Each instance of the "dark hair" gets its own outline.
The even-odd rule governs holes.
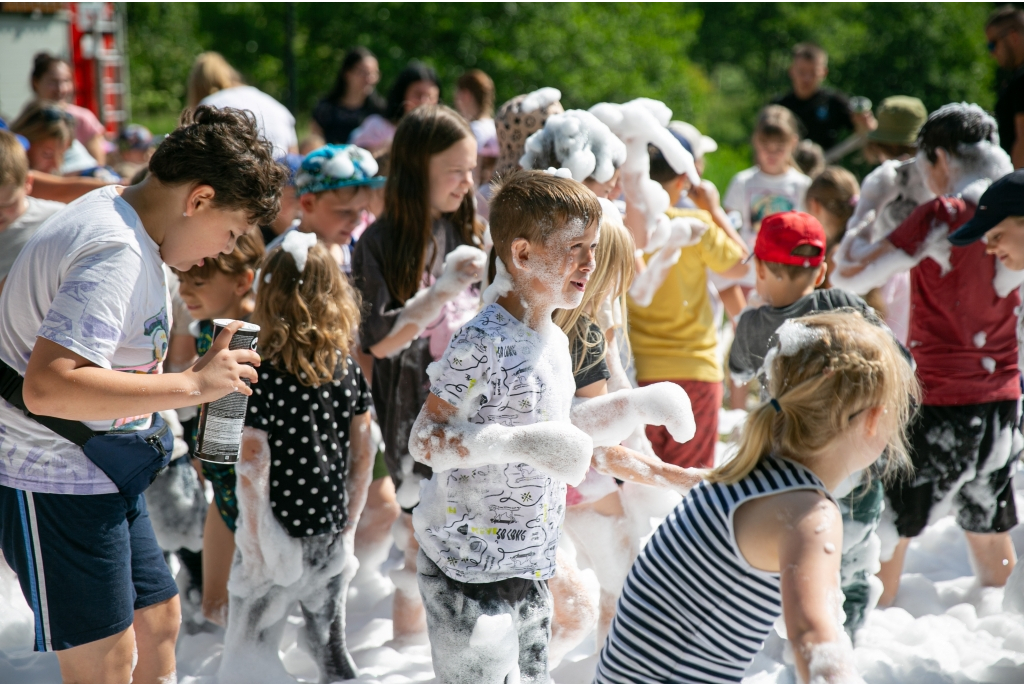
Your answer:
[[[386,221],[382,222],[382,273],[391,294],[398,302],[404,302],[417,292],[426,264],[427,245],[433,238],[430,204],[429,165],[432,156],[443,152],[462,139],[474,137],[468,123],[455,111],[445,105],[424,105],[407,114],[398,125],[392,145],[384,199],[384,216]],[[464,244],[477,245],[481,231],[475,220],[474,197],[470,191],[456,211],[443,217],[452,222]],[[442,259],[443,246],[435,246],[432,259]]]
[[[793,60],[802,59],[808,60],[816,62],[821,62],[826,65],[828,61],[828,55],[826,51],[816,44],[811,42],[805,42],[797,44],[793,47],[791,55]]]
[[[480,118],[493,118],[495,98],[495,87],[493,81],[486,73],[479,69],[471,69],[458,78],[456,88],[468,91],[473,97],[480,111]]]
[[[511,169],[492,185],[494,192],[490,204],[490,229],[495,252],[504,262],[510,259],[512,241],[522,238],[534,243],[544,244],[554,234],[566,228],[576,220],[580,220],[585,228],[600,220],[602,211],[598,199],[585,185],[570,178],[562,178],[542,171]]]
[[[268,225],[273,222],[279,211],[282,188],[288,177],[287,169],[274,161],[272,145],[262,137],[255,119],[251,112],[229,108],[221,109],[203,105],[183,112],[177,128],[167,136],[155,151],[149,163],[150,172],[160,181],[169,185],[202,184],[211,186],[215,191],[214,205],[231,210],[243,210],[251,224]]]
[[[440,82],[436,70],[417,60],[413,60],[398,74],[387,96],[387,105],[385,117],[393,123],[398,123],[405,114],[404,105],[408,88],[414,83],[421,81],[429,81],[434,83],[440,91]]]
[[[362,61],[369,58],[376,59],[376,55],[367,48],[362,46],[358,46],[351,49],[347,52],[337,73],[335,82],[331,90],[325,98],[326,102],[337,103],[347,95],[347,74],[357,66]]]
[[[1003,5],[992,12],[986,21],[985,28],[1011,28],[1019,32],[1024,31],[1024,11],[1019,8],[1012,5]]]
[[[791,281],[798,281],[812,276],[817,273],[820,266],[807,267],[776,262],[762,261],[766,268],[774,275],[779,278],[785,277]],[[813,257],[819,257],[822,253],[821,247],[805,244],[794,247],[790,254],[794,256]]]
[[[798,143],[793,155],[793,159],[799,171],[812,178],[825,170],[826,166],[826,162],[824,152],[820,145],[809,139],[803,139]]]
[[[61,63],[68,64],[67,60],[53,55],[48,52],[43,51],[35,54],[33,58],[33,68],[31,74],[31,80],[33,83],[43,78],[50,69],[56,63]]]
[[[659,183],[669,183],[681,175],[668,162],[660,149],[652,145],[648,145],[648,150],[650,161],[650,178]]]
[[[965,103],[949,103],[932,113],[920,130],[917,141],[917,149],[925,153],[929,162],[933,164],[937,161],[936,148],[942,148],[952,155],[958,154],[959,145],[977,143],[985,140],[994,143],[998,140],[998,133],[995,121],[978,106]]]

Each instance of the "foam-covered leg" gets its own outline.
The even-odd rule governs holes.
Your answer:
[[[217,674],[217,682],[252,682],[256,683],[297,682],[287,672],[280,660],[278,650],[284,628],[287,622],[287,613],[292,599],[284,589],[274,586],[261,596],[247,597],[232,595],[229,602],[228,619],[221,662]]]
[[[312,611],[305,601],[300,603],[305,620],[304,635],[310,653],[320,670],[320,682],[325,683],[354,679],[357,674],[354,663],[347,649],[345,637],[345,601],[349,582],[344,572],[330,579],[325,587],[317,589],[318,593],[322,593],[323,599],[321,606]]]
[[[390,577],[395,586],[392,617],[394,638],[399,640],[423,633],[427,628],[423,602],[420,595],[416,574],[419,545],[413,534],[411,515],[403,512],[392,528],[392,533],[396,547],[404,553],[404,567],[390,571]]]
[[[573,541],[565,534],[559,537],[559,545],[556,555],[557,574],[548,582],[553,602],[553,612],[551,638],[548,650],[549,668],[555,668],[569,652],[581,643],[595,626],[597,621],[600,589],[593,574],[581,572],[577,562]]]

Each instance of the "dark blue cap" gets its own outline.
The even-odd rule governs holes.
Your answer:
[[[983,237],[986,233],[1009,216],[1024,216],[1024,170],[1017,170],[992,183],[981,197],[974,215],[971,219],[949,236],[950,242],[957,246],[967,245]]]

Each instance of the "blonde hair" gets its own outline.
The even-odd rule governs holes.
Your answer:
[[[732,485],[749,474],[764,456],[771,454],[806,464],[846,431],[858,413],[876,407],[883,407],[890,426],[894,427],[888,443],[883,477],[910,470],[905,430],[914,406],[920,399],[920,389],[912,369],[888,329],[868,322],[860,313],[852,309],[813,315],[785,322],[779,331],[780,343],[770,351],[765,363],[769,393],[774,400],[762,404],[747,416],[735,458],[713,470],[708,480]]]
[[[27,179],[29,166],[28,159],[24,148],[13,133],[0,129],[0,186],[11,186],[20,187],[25,185]]]
[[[206,97],[221,90],[241,85],[243,81],[240,75],[226,60],[223,56],[216,52],[208,51],[197,56],[193,63],[188,77],[187,88],[187,108],[195,108]]]
[[[626,300],[627,291],[635,276],[635,244],[631,234],[617,217],[610,217],[603,213],[600,225],[600,236],[595,256],[596,264],[586,288],[580,305],[574,309],[561,309],[554,312],[553,321],[570,339],[570,349],[576,349],[576,345],[585,352],[576,362],[574,372],[578,374],[585,370],[582,366],[587,351],[603,341],[603,330],[601,339],[591,340],[588,334],[590,322],[596,321],[599,308],[607,300],[617,301],[623,316],[623,329],[628,330],[625,318],[627,309]],[[627,344],[629,336],[623,336]],[[599,363],[603,356],[593,363]]]
[[[300,274],[292,254],[279,247],[270,252],[263,263],[253,319],[261,328],[259,336],[259,351],[264,360],[298,378],[301,384],[314,387],[334,380],[338,365],[346,368],[346,357],[352,347],[359,324],[360,306],[358,296],[323,243],[319,242],[309,249],[304,269]]]

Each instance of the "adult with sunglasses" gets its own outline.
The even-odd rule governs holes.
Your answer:
[[[1024,168],[1024,10],[1008,5],[998,9],[990,15],[985,28],[989,52],[1003,71],[1009,75],[1001,84],[995,111],[1001,145],[1011,157],[1014,168]]]
[[[96,165],[103,166],[106,160],[106,142],[104,136],[104,128],[92,111],[71,103],[74,93],[72,71],[67,61],[46,52],[41,52],[34,56],[31,77],[31,87],[37,98],[55,102],[72,117],[74,138],[78,140],[96,161]]]
[[[27,105],[10,127],[13,132],[24,137],[30,143],[27,152],[30,170],[50,174],[59,174],[66,152],[74,139],[75,121],[72,115],[65,111],[58,102],[47,100],[34,100]]]

